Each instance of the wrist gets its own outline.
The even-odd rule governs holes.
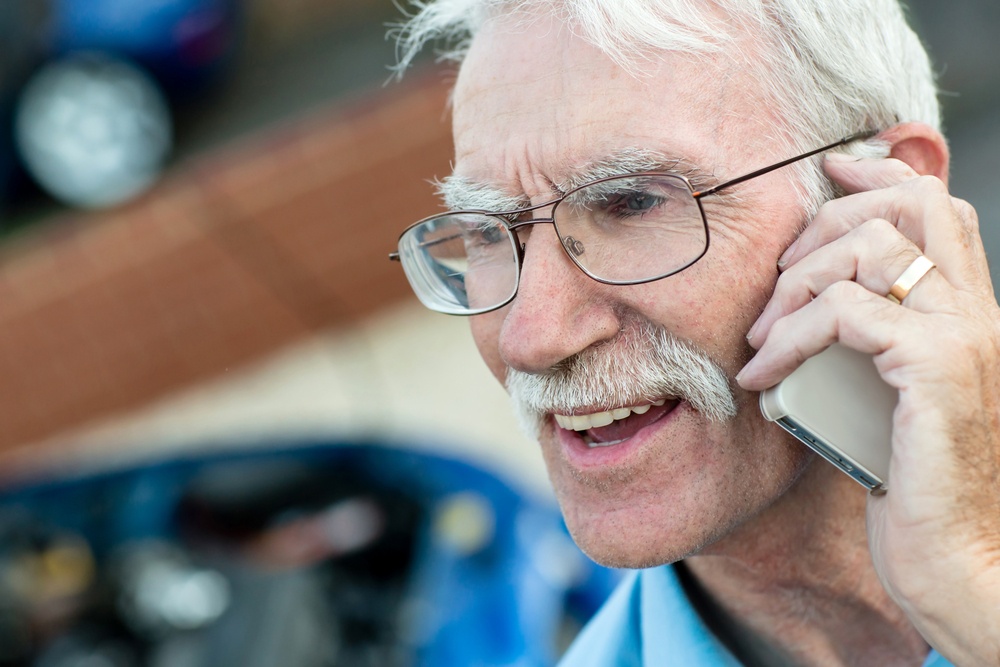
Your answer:
[[[985,665],[1000,665],[1000,560],[990,554],[992,550],[960,549],[956,548],[949,557],[940,559],[935,570],[946,575],[936,577],[935,584],[924,588],[919,594],[897,591],[894,596],[911,621],[927,642],[956,667],[977,667]]]

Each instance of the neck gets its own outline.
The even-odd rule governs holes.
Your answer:
[[[708,598],[707,604],[730,618],[723,628],[739,627],[756,636],[795,665],[921,665],[929,648],[879,583],[867,547],[864,488],[818,459],[777,503],[720,542],[684,562],[693,579],[693,586]]]

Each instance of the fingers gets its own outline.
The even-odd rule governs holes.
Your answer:
[[[994,298],[975,213],[968,204],[950,196],[941,180],[920,176],[900,161],[827,158],[826,171],[849,194],[825,205],[779,263],[781,274],[771,299],[751,331],[750,344],[759,350],[736,378],[743,388],[758,392],[779,383],[804,361],[834,343],[872,355],[879,375],[899,392],[892,418],[890,493],[869,503],[870,548],[881,581],[919,627],[932,629],[941,641],[940,619],[951,616],[949,632],[957,636],[998,599],[1000,577],[995,577],[1000,542],[996,529],[997,481],[1000,473],[1000,310]],[[884,296],[921,254],[937,265],[919,279],[899,305]],[[997,626],[963,635],[983,638]],[[982,664],[983,657],[967,657],[968,664]],[[972,615],[962,615],[967,608],[979,610]],[[951,595],[957,585],[963,594]]]
[[[853,281],[875,295],[883,296],[889,293],[893,285],[916,259],[922,255],[921,250],[887,221],[875,218],[850,231],[842,237],[817,249],[804,260],[789,267],[779,277],[773,295],[748,336],[748,342],[757,349],[766,342],[772,326],[779,319],[805,306],[831,286],[841,281]],[[950,298],[947,281],[932,269],[917,282],[905,300],[907,306],[919,312],[928,312],[948,307]]]
[[[950,196],[945,185],[937,178],[918,175],[905,163],[892,159],[858,159],[828,156],[825,167],[831,178],[852,195],[825,203],[815,218],[779,261],[779,268],[786,270],[817,249],[874,219],[886,220],[894,226],[920,250],[934,261],[947,280],[960,289],[975,290],[992,295],[992,288],[975,212],[967,203]]]
[[[835,179],[844,191],[849,194],[888,188],[917,178],[921,176],[906,163],[896,159],[871,159],[859,158],[841,153],[830,153],[825,156],[825,169],[830,176]]]
[[[976,213],[968,204],[951,196],[939,178],[921,176],[902,161],[891,159],[858,159],[842,156],[827,158],[825,167],[831,178],[850,194],[826,204],[779,261],[780,276],[772,297],[748,335],[748,342],[760,351],[740,374],[740,384],[749,389],[763,389],[782,379],[804,360],[836,341],[859,350],[878,355],[894,343],[892,324],[903,322],[916,328],[919,314],[962,314],[977,308],[976,303],[994,303],[991,280],[979,234]],[[913,285],[902,306],[885,298],[896,281],[921,254],[927,257],[936,265]],[[768,344],[776,336],[778,344]]]
[[[918,327],[919,313],[892,303],[887,299],[874,294],[855,282],[844,280],[832,284],[806,305],[781,318],[772,325],[770,335],[753,358],[736,377],[742,388],[758,392],[778,383],[805,361],[838,341],[847,347],[873,355],[881,354],[894,345],[901,326]]]

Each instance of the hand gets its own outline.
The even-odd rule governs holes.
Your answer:
[[[882,379],[899,390],[900,399],[893,417],[892,456],[886,495],[868,500],[868,532],[873,561],[884,586],[928,642],[957,665],[1000,664],[1000,310],[994,296],[975,212],[967,203],[952,197],[939,179],[920,175],[902,161],[845,158],[831,155],[826,158],[826,172],[848,192],[846,197],[827,203],[779,262],[781,273],[773,296],[747,338],[758,352],[738,376],[743,388],[759,391],[776,384],[805,360],[835,342],[872,355]],[[884,297],[902,272],[922,253],[937,264],[899,305]]]

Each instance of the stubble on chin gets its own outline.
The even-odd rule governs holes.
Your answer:
[[[801,475],[810,457],[790,442],[788,447],[767,447],[768,464],[762,469],[744,461],[748,449],[758,450],[754,429],[734,423],[715,427],[692,411],[683,417],[691,427],[683,441],[667,440],[651,443],[630,464],[585,473],[563,461],[558,441],[542,442],[543,452],[551,481],[573,539],[590,558],[606,567],[645,568],[671,563],[715,548],[771,507]],[[718,459],[704,466],[690,459],[697,442],[709,442]],[[738,441],[731,439],[733,431],[748,436]],[[550,431],[542,435],[543,440],[554,436]]]
[[[588,556],[602,564],[614,567],[654,567],[699,553],[766,508],[775,480],[755,477],[747,461],[747,447],[756,447],[757,428],[739,417],[752,414],[756,397],[734,391],[722,366],[692,344],[675,339],[660,326],[632,318],[619,338],[589,349],[540,375],[509,372],[507,385],[522,423],[540,443],[551,481],[573,537]],[[683,400],[685,414],[678,415],[685,442],[665,441],[647,443],[625,462],[595,470],[581,470],[566,461],[551,413],[577,405],[636,404],[637,398],[654,399],[668,393]],[[702,467],[693,451],[712,441],[711,463]],[[731,439],[737,431],[748,439],[737,442]]]

